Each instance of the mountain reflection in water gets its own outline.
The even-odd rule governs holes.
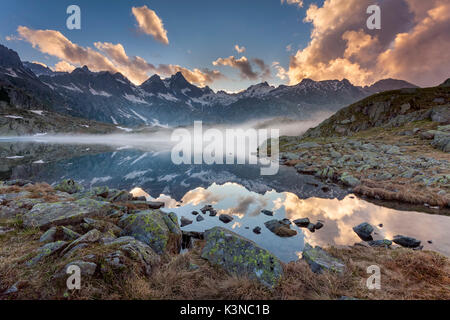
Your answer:
[[[330,183],[324,188],[324,183],[313,176],[298,175],[293,168],[282,166],[276,176],[261,176],[259,165],[173,165],[168,151],[139,150],[131,146],[104,144],[64,144],[40,143],[14,140],[10,141],[0,141],[0,179],[27,179],[38,182],[56,183],[65,178],[73,178],[87,188],[104,185],[113,188],[132,190],[136,192],[141,189],[153,197],[165,201],[167,210],[173,211],[195,222],[182,228],[186,230],[203,231],[217,225],[229,228],[272,252],[284,261],[296,260],[300,256],[305,242],[315,245],[351,245],[360,240],[351,228],[366,220],[374,226],[384,225],[376,231],[375,239],[390,238],[398,234],[414,237],[421,240],[424,248],[437,251],[450,257],[450,217],[441,215],[391,209],[368,202],[348,194],[348,191]],[[296,236],[289,238],[281,238],[270,232],[264,225],[265,220],[288,218],[292,220],[306,217],[314,223],[320,220],[324,221],[324,227],[314,233],[291,225],[298,232]],[[224,225],[217,217],[202,216],[206,219],[198,223],[190,212],[198,210],[206,204],[212,204],[219,214],[226,213],[234,216],[234,221]],[[274,216],[270,217],[260,213],[262,209],[275,211]],[[261,234],[257,235],[251,230],[257,226],[261,227]]]

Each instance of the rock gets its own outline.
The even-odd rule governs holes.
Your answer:
[[[388,247],[392,245],[392,241],[385,239],[383,240],[372,240],[367,242],[369,246],[374,247]]]
[[[53,242],[55,241],[56,231],[57,233],[57,228],[55,227],[53,227],[49,229],[41,236],[39,241],[42,242],[46,243],[49,242]]]
[[[222,214],[219,216],[219,220],[225,223],[227,223],[231,222],[234,218],[231,216],[227,214]]]
[[[137,196],[139,197],[134,197],[133,196],[132,201],[139,201],[146,202],[147,200],[148,199],[144,196]]]
[[[74,246],[70,246],[72,247],[68,250],[63,252],[63,259],[65,259],[69,258],[76,252],[89,246],[87,243],[80,243]]]
[[[125,255],[131,259],[140,263],[142,267],[145,274],[149,276],[152,272],[153,268],[160,262],[160,258],[154,251],[151,247],[142,242],[137,240],[133,240],[119,247],[119,251],[120,250],[125,253]]]
[[[81,275],[86,276],[93,276],[97,268],[97,264],[96,264],[92,262],[86,262],[81,260],[77,260],[67,264],[63,269],[63,274],[68,276],[67,271],[70,266],[76,266],[80,267]]]
[[[298,144],[296,147],[296,148],[301,149],[306,149],[320,147],[320,145],[314,142],[306,142],[304,143]]]
[[[292,222],[297,225],[299,227],[301,227],[306,228],[310,223],[310,222],[309,218],[299,218],[301,219],[297,219]]]
[[[366,222],[365,222],[353,227],[353,230],[361,239],[365,241],[369,241],[373,240],[372,235],[371,235],[374,230],[373,226]]]
[[[61,227],[62,232],[63,236],[63,240],[68,241],[72,241],[80,237],[81,235],[78,233],[70,229],[63,226],[64,227]]]
[[[180,220],[181,224],[181,227],[184,227],[185,226],[193,223],[193,221],[183,216],[182,216]]]
[[[309,223],[307,227],[307,229],[311,232],[315,232],[315,225],[311,223]]]
[[[56,190],[64,192],[71,194],[77,193],[83,191],[83,187],[72,179],[67,179],[62,181],[57,185],[53,188]]]
[[[361,184],[361,182],[356,178],[351,175],[347,174],[343,174],[340,179],[344,185],[352,187],[355,187]]]
[[[108,200],[112,202],[127,202],[132,200],[133,199],[133,195],[127,191],[125,190],[119,190],[112,194],[110,193],[108,196]]]
[[[199,214],[196,218],[196,221],[199,222],[203,221],[205,219],[200,215]]]
[[[146,210],[133,214],[123,216],[119,222],[119,226],[123,228],[121,235],[124,236],[131,236],[144,243],[149,245],[157,254],[162,254],[168,251],[178,253],[181,248],[182,234],[178,222],[176,214],[172,213],[168,214],[159,210]]]
[[[255,234],[260,234],[261,232],[261,228],[258,226],[254,228],[253,231]]]
[[[210,213],[209,216],[213,216],[212,217],[217,215],[217,211],[213,209],[209,210]]]
[[[29,227],[38,227],[43,228],[51,226],[76,224],[82,221],[83,218],[93,215],[105,215],[111,207],[110,203],[93,200],[91,199],[85,198],[70,202],[42,203],[37,204],[27,213],[23,216],[24,226]]]
[[[316,230],[322,229],[321,228],[325,225],[321,222],[319,221],[314,225],[315,229]]]
[[[56,253],[63,249],[67,244],[67,242],[63,241],[55,241],[57,242],[48,243],[41,247],[36,250],[36,255],[30,260],[25,264],[29,267],[33,266],[44,258]]]
[[[165,206],[165,203],[164,202],[152,201],[147,201],[147,203],[150,209],[159,209]]]
[[[273,211],[268,210],[264,209],[265,210],[261,210],[261,214],[262,213],[268,216],[273,216],[274,212],[273,214]]]
[[[98,220],[90,218],[84,218],[83,221],[86,226],[86,228],[91,229],[96,229],[104,233],[106,233],[115,237],[120,235],[121,231],[123,230],[111,222],[100,220]]]
[[[443,106],[440,106],[432,108],[430,117],[433,122],[437,122],[446,124],[450,124],[450,107],[447,105]]]
[[[248,277],[256,280],[268,287],[272,288],[276,286],[280,280],[283,274],[282,266],[279,260],[272,254],[255,243],[229,230],[219,227],[215,227],[205,232],[205,239],[206,243],[201,254],[202,258],[207,259],[211,264],[220,266],[230,274],[240,277]]]
[[[297,231],[290,229],[290,227],[286,225],[286,224],[275,219],[271,220],[264,223],[267,228],[272,232],[277,235],[281,237],[291,237],[296,235]]]
[[[197,215],[200,213],[197,211],[192,211],[191,214],[193,215]]]
[[[398,235],[394,236],[393,242],[404,247],[409,248],[415,248],[420,246],[421,242],[420,240],[414,239],[414,238],[401,235]]]
[[[28,184],[32,183],[32,181],[23,179],[13,179],[15,180],[10,180],[5,182],[5,185],[10,186],[18,186],[22,187]]]
[[[306,242],[303,250],[302,257],[309,265],[312,271],[316,273],[320,273],[324,270],[332,271],[339,273],[343,273],[345,269],[345,265],[339,260],[325,252],[321,247],[317,246],[314,248]]]

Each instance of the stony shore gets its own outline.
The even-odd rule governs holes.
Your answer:
[[[287,264],[282,263],[271,253],[249,240],[221,227],[215,227],[202,233],[183,232],[176,215],[160,210],[164,203],[146,201],[143,197],[135,197],[127,191],[98,187],[88,190],[69,179],[53,187],[43,183],[32,183],[22,180],[0,182],[0,299],[348,299],[450,299],[449,259],[437,253],[420,250],[420,241],[400,236],[394,239],[395,245],[390,240],[374,241],[370,240],[373,227],[365,223],[353,229],[364,241],[353,246],[322,248],[305,245],[303,259]],[[383,276],[384,290],[369,290],[366,285],[367,267],[374,264],[380,266]],[[69,266],[77,266],[82,273],[81,290],[68,290],[66,284]],[[265,226],[281,236],[290,236],[290,223],[303,223],[285,219]],[[233,220],[232,216],[217,216],[219,226]],[[205,206],[196,216],[215,212],[212,206]],[[191,248],[185,252],[181,248]]]

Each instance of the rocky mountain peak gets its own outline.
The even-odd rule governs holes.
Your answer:
[[[19,68],[23,67],[22,63],[19,56],[15,51],[4,46],[0,44],[0,66],[8,68]]]

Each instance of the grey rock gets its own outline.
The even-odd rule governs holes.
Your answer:
[[[76,260],[67,264],[63,269],[63,273],[67,275],[68,268],[71,266],[78,266],[80,269],[82,275],[87,276],[93,276],[97,268],[96,264],[92,262],[88,262],[80,260]]]
[[[199,214],[196,218],[196,221],[199,222],[203,221],[205,219],[200,215]]]
[[[369,246],[374,247],[388,247],[392,245],[392,241],[388,240],[389,239],[385,239],[381,240],[372,240],[367,242]]]
[[[219,216],[219,220],[225,223],[229,223],[230,222],[234,219],[231,215],[226,214],[222,214],[220,215]]]
[[[202,258],[207,259],[211,264],[220,266],[230,274],[240,277],[248,277],[256,280],[268,287],[272,288],[276,286],[280,280],[283,274],[282,266],[279,260],[272,254],[255,243],[233,232],[223,228],[215,227],[205,232],[205,239],[206,243],[201,254]]]
[[[56,190],[64,192],[71,194],[77,193],[83,191],[83,187],[72,179],[67,179],[62,181],[57,185],[53,188]]]
[[[421,242],[421,241],[414,238],[401,235],[397,235],[395,236],[394,237],[393,242],[404,247],[411,248],[415,248],[420,246]]]
[[[309,265],[312,271],[316,273],[320,273],[324,270],[333,271],[333,272],[342,273],[345,271],[345,266],[343,262],[337,259],[326,252],[319,246],[313,247],[307,243],[306,243],[302,253],[302,257]]]
[[[193,221],[183,216],[182,216],[180,220],[181,224],[181,227],[184,227],[185,226],[193,223]]]
[[[57,242],[48,243],[41,247],[36,250],[36,255],[30,260],[25,264],[29,267],[33,266],[36,264],[44,258],[54,254],[58,252],[64,248],[67,244],[67,242],[63,241],[55,241]]]
[[[373,240],[371,233],[372,234],[374,230],[374,228],[369,223],[365,222],[353,227],[353,231],[363,240],[365,241],[369,241]]]
[[[290,229],[290,226],[285,223],[285,222],[274,219],[266,222],[264,223],[265,227],[275,234],[281,237],[291,237],[296,235],[297,231]]]
[[[41,236],[39,241],[42,242],[46,243],[49,242],[53,242],[55,241],[56,231],[57,233],[57,228],[55,227],[53,227],[49,229]]]
[[[262,213],[268,216],[273,216],[274,212],[273,214],[273,211],[268,210],[264,209],[260,211],[262,212],[260,213]]]

